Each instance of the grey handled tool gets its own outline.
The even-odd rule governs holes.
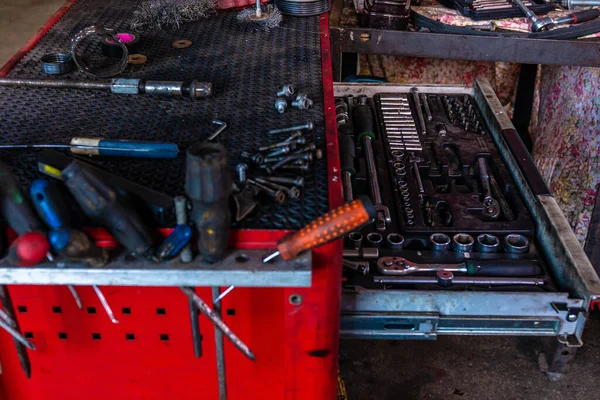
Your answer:
[[[373,119],[371,108],[366,103],[366,99],[362,98],[360,104],[354,107],[354,122],[357,138],[362,144],[365,155],[368,176],[370,183],[370,191],[374,206],[377,212],[376,223],[376,229],[380,231],[385,231],[387,223],[391,223],[391,216],[388,207],[383,204],[383,200],[381,194],[372,142],[375,138]]]
[[[43,79],[19,78],[0,78],[0,86],[9,86],[37,88],[51,88],[70,89],[93,90],[102,90],[109,91],[114,94],[118,94],[149,95],[167,97],[188,97],[191,99],[198,99],[208,97],[212,95],[212,83],[194,81],[187,83],[179,81],[155,81],[132,78],[117,78],[109,80],[75,80]]]
[[[457,272],[469,275],[496,276],[511,276],[515,277],[524,276],[537,276],[543,274],[539,264],[532,260],[522,259],[494,260],[469,260],[459,263],[417,263],[402,257],[383,257],[378,259],[377,264],[377,268],[381,274],[388,275],[403,276],[416,274],[442,271]]]

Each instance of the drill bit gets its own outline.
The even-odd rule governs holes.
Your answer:
[[[231,330],[224,322],[215,311],[213,311],[190,287],[179,287],[188,297],[192,299],[197,308],[211,320],[223,333],[243,354],[251,360],[255,362],[256,357],[246,344],[238,337]]]

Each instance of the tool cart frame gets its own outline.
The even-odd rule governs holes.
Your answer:
[[[558,205],[547,188],[533,161],[488,81],[478,78],[473,88],[433,85],[416,85],[420,93],[453,94],[469,94],[473,97],[485,120],[491,135],[536,225],[535,239],[549,265],[558,288],[557,292],[444,291],[349,288],[342,290],[341,338],[414,339],[436,339],[438,335],[496,335],[551,336],[558,339],[557,347],[548,362],[547,374],[552,379],[558,379],[582,342],[581,337],[591,304],[600,297],[600,281]],[[378,93],[408,93],[414,85],[376,84],[347,84],[335,83],[335,96],[366,95],[370,97]]]
[[[150,270],[147,265],[127,266],[112,263],[113,268],[92,270],[81,268],[51,269],[43,265],[29,270],[1,269],[0,284],[8,284],[23,334],[37,344],[37,350],[31,352],[32,378],[28,381],[21,370],[11,336],[0,332],[0,354],[2,358],[2,373],[0,377],[0,397],[15,399],[45,399],[49,395],[64,398],[79,398],[82,392],[88,399],[113,397],[120,398],[218,398],[219,386],[226,385],[230,398],[246,398],[249,392],[256,398],[329,399],[336,395],[342,246],[340,241],[327,244],[301,257],[295,267],[287,269],[259,265],[259,256],[274,248],[278,240],[288,232],[281,230],[237,230],[230,233],[230,245],[236,249],[229,258],[243,252],[248,258],[225,270],[182,271]],[[200,316],[204,349],[202,358],[194,359],[186,297],[175,287],[184,283],[188,286],[197,285],[196,292],[204,299],[214,298],[215,291],[236,283],[236,289],[220,302],[224,321],[254,348],[258,361],[254,363],[248,360],[226,340],[220,349],[212,326],[206,317]],[[325,144],[329,208],[335,208],[343,203],[335,119],[328,16],[323,14],[319,19],[325,119]],[[101,284],[110,296],[109,300],[121,323],[114,325],[104,316],[97,318],[99,305],[90,287],[78,286],[86,309],[78,310],[66,291],[57,286],[68,282],[77,285]],[[6,76],[68,10],[77,0],[67,1],[0,70],[0,77]],[[87,232],[97,241],[107,244],[113,240],[104,230],[92,229]]]

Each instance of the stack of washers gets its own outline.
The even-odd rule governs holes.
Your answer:
[[[274,0],[277,7],[283,14],[295,16],[313,16],[328,12],[331,9],[332,1],[330,0]]]

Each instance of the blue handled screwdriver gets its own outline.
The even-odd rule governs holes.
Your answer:
[[[19,149],[42,148],[68,149],[74,154],[124,157],[168,159],[178,157],[179,149],[176,143],[128,140],[75,137],[71,139],[70,144],[4,144],[0,145],[0,149]]]
[[[52,229],[48,235],[51,246],[57,253],[64,253],[69,257],[73,257],[84,260],[96,265],[102,265],[106,263],[108,259],[107,252],[95,246],[90,240],[84,232],[70,228],[70,221],[69,212],[64,203],[61,194],[56,185],[56,182],[45,179],[37,179],[32,184],[30,188],[30,192],[34,206],[43,221]],[[92,286],[109,318],[114,323],[118,323],[105,297],[97,285]],[[74,287],[69,284],[69,288],[74,295],[76,294]],[[75,249],[75,254],[71,254],[71,249]],[[83,248],[84,254],[79,254]]]

